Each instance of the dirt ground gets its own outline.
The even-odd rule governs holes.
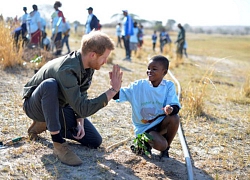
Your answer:
[[[70,141],[71,147],[84,162],[80,167],[70,167],[59,162],[52,154],[52,143],[48,134],[43,133],[41,136],[45,139],[39,142],[33,142],[25,140],[4,149],[0,149],[0,179],[85,179],[112,179],[116,180],[123,179],[127,180],[146,179],[187,179],[187,174],[185,162],[174,158],[164,159],[160,159],[157,151],[150,157],[134,155],[129,148],[132,141],[124,139],[122,139],[115,142],[109,146],[104,145],[98,149],[90,149],[79,145]],[[1,140],[8,139],[15,136],[12,134],[18,134],[21,136],[27,136],[26,132],[28,127],[31,122],[24,114],[21,109],[20,99],[22,86],[28,79],[33,72],[32,70],[26,70],[26,74],[14,74],[2,71],[0,83],[2,88],[1,93],[1,98],[6,97],[5,101],[15,101],[13,105],[17,114],[18,112],[19,120],[12,118],[14,122],[9,128],[9,123],[5,122],[1,129]],[[195,179],[210,179],[212,178],[200,169],[194,167]],[[101,111],[101,114],[108,114],[112,105],[109,105],[109,107]],[[1,113],[1,119],[6,120],[10,118]],[[6,106],[8,102],[1,101],[1,106]],[[119,108],[114,116],[119,116],[119,112]],[[15,97],[9,97],[14,95],[19,99],[14,100]],[[128,110],[130,105],[125,105]]]
[[[174,147],[170,152],[171,158],[160,159],[158,150],[153,151],[152,157],[135,155],[130,149],[133,136],[133,132],[131,124],[129,123],[131,114],[130,105],[126,103],[117,107],[115,102],[111,101],[108,106],[97,112],[91,119],[92,122],[97,128],[103,136],[103,145],[98,149],[91,149],[81,146],[75,142],[69,141],[70,147],[84,162],[80,167],[71,167],[63,164],[52,155],[53,147],[49,133],[41,133],[42,140],[38,142],[30,141],[25,139],[11,146],[0,150],[0,179],[58,179],[62,180],[67,179],[103,179],[112,180],[162,179],[184,180],[188,179],[185,161],[177,134],[173,143]],[[27,130],[32,121],[27,117],[22,110],[22,104],[21,95],[23,86],[33,74],[33,69],[26,68],[2,71],[0,71],[0,84],[1,88],[0,93],[1,96],[0,117],[2,124],[0,132],[0,141],[20,136],[27,137]],[[110,86],[106,77],[113,66],[110,64],[104,66],[101,70],[96,72],[92,87],[99,87],[90,91],[90,97],[99,94]],[[214,179],[204,171],[194,166],[193,169],[194,179],[201,180]],[[136,71],[133,68],[133,63],[121,61],[122,55],[119,56],[112,62],[121,64],[122,69],[126,72]],[[118,54],[124,53],[121,48]],[[136,64],[144,68],[144,64]],[[125,84],[130,82],[124,78]]]
[[[159,159],[159,151],[154,150],[152,157],[135,155],[130,149],[133,137],[133,129],[130,121],[131,113],[130,105],[126,103],[118,105],[115,101],[111,101],[108,105],[89,118],[103,137],[103,143],[99,149],[91,149],[82,146],[72,141],[67,140],[73,150],[84,162],[81,166],[75,167],[71,167],[63,164],[53,156],[53,145],[49,133],[42,133],[40,141],[36,142],[25,139],[13,145],[0,150],[0,179],[57,179],[61,180],[68,179],[91,179],[96,180],[100,179],[127,180],[131,180],[144,179],[148,180],[163,179],[184,180],[188,179],[185,161],[178,135],[177,133],[170,150],[170,158],[166,159]],[[22,89],[24,85],[34,73],[34,69],[26,63],[25,67],[16,69],[0,70],[0,119],[2,124],[0,127],[0,141],[5,141],[20,136],[27,137],[27,130],[32,121],[25,115],[22,109]],[[183,135],[191,134],[187,139],[192,151],[192,160],[194,179],[199,180],[209,180],[214,178],[207,173],[210,167],[206,160],[216,152],[220,152],[220,149],[213,148],[214,151],[204,152],[200,144],[190,137],[191,136],[199,137],[201,132],[209,131],[196,126],[192,129],[188,129]],[[127,85],[135,79],[141,78],[141,74],[146,74],[145,71],[146,66],[144,61],[132,61],[132,63],[123,60],[124,49],[117,48],[114,56],[113,63],[119,64],[124,72],[123,86]],[[112,69],[112,64],[107,64],[95,73],[91,88],[88,96],[93,97],[107,90],[109,87],[108,72]],[[207,66],[198,57],[190,55],[190,63],[201,66]],[[225,60],[223,65],[217,66],[218,70],[222,70],[227,66],[227,71],[231,71],[236,64],[231,64]],[[223,110],[222,114],[227,112]]]

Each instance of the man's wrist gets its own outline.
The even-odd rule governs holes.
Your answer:
[[[114,92],[117,93],[118,93],[118,91],[111,87],[109,90]]]

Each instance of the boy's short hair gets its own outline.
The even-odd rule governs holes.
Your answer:
[[[167,71],[169,67],[169,61],[165,56],[159,55],[155,55],[157,56],[153,56],[150,60],[157,62],[160,62],[163,66],[164,67],[165,67]]]

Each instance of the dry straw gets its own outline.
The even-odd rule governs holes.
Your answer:
[[[6,68],[19,66],[22,62],[22,46],[20,45],[21,41],[17,44],[15,44],[14,37],[14,28],[12,24],[1,21],[0,24],[0,63],[2,64],[4,69]]]
[[[244,95],[249,98],[250,98],[250,73],[246,78],[246,80],[243,86]]]
[[[205,97],[209,96],[207,90],[208,92],[207,87],[208,85],[212,85],[212,88],[216,91],[218,99],[221,96],[214,83],[212,79],[216,64],[223,60],[225,58],[221,58],[211,64],[211,65],[205,72],[197,85],[197,82],[189,82],[189,84],[187,88],[183,91],[182,97],[183,111],[186,113],[184,114],[193,117],[197,117],[203,115],[205,107],[204,102]]]

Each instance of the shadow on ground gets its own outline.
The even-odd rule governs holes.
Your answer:
[[[188,179],[187,171],[185,163],[184,163],[172,158],[164,158],[160,159],[158,155],[154,154],[150,157],[137,155],[128,150],[123,147],[118,148],[111,152],[106,152],[104,148],[95,149],[91,149],[80,145],[79,144],[69,143],[72,150],[83,160],[83,164],[79,166],[74,167],[63,164],[55,157],[51,154],[43,154],[41,158],[43,165],[46,170],[53,178],[58,179],[96,179],[107,179],[118,180],[123,179],[128,180],[151,179],[161,179],[184,180]],[[194,179],[201,180],[211,180],[214,179],[202,170],[195,167],[193,167]]]

